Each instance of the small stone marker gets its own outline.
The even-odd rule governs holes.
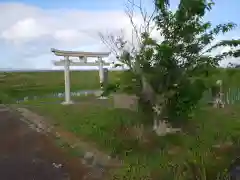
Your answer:
[[[223,98],[222,85],[222,80],[218,80],[217,79],[216,84],[212,89],[212,94],[214,99],[213,106],[216,108],[221,107],[219,108],[224,108]]]
[[[91,152],[86,152],[83,158],[83,159],[82,163],[87,165],[92,166],[94,162],[95,158],[93,153]]]

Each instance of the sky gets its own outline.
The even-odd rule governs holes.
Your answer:
[[[123,28],[126,38],[131,38],[131,26],[129,20],[124,11],[125,9],[126,0],[17,0],[13,1],[9,0],[0,0],[0,51],[1,55],[0,62],[0,69],[56,69],[51,61],[55,60],[59,60],[59,57],[54,56],[49,49],[54,48],[64,50],[99,51],[109,51],[105,45],[101,41],[98,35],[99,31],[103,33],[108,32],[117,33]],[[211,20],[213,24],[225,23],[231,21],[240,25],[240,20],[238,16],[240,9],[240,0],[217,0],[213,10],[206,16],[206,20]],[[239,38],[240,34],[240,29],[237,28],[233,31],[223,36],[219,36],[216,41],[223,39]],[[151,0],[144,0],[146,7],[151,11]],[[173,10],[177,5],[179,0],[171,0]],[[135,17],[136,22],[140,22],[139,15]],[[230,60],[226,60],[221,65],[226,65]],[[154,36],[158,36],[158,32],[154,32]],[[113,56],[110,56],[109,61],[112,60]],[[220,49],[222,52],[224,49]]]

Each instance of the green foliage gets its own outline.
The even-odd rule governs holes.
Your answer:
[[[128,70],[127,70],[118,75],[118,78],[115,79],[113,83],[109,83],[105,90],[106,95],[107,94],[109,94],[112,92],[123,92],[129,94],[139,94],[141,91],[141,85],[139,76],[133,73],[132,71]]]
[[[166,105],[168,114],[167,115],[171,120],[174,115],[178,114],[177,118],[186,118],[196,106],[198,102],[202,97],[203,92],[206,90],[205,85],[205,79],[208,78],[213,68],[218,66],[219,61],[228,56],[232,56],[236,57],[238,50],[216,55],[214,57],[206,54],[206,52],[210,52],[215,48],[221,46],[237,46],[240,42],[237,40],[227,41],[223,41],[209,48],[208,47],[215,38],[215,36],[221,33],[223,34],[233,29],[236,25],[233,23],[220,24],[213,28],[210,22],[204,22],[203,19],[207,11],[211,10],[213,3],[212,1],[201,0],[195,1],[181,0],[177,12],[172,12],[169,8],[169,4],[163,5],[163,0],[157,0],[156,5],[158,9],[158,14],[155,18],[160,33],[164,38],[163,42],[155,45],[155,49],[157,49],[157,53],[153,57],[153,61],[157,63],[154,68],[163,70],[155,74],[162,74],[163,76],[155,83],[162,86],[160,90],[155,89],[156,92],[164,94],[168,93],[169,89],[175,92],[173,96],[167,98],[167,102],[171,102],[171,106]],[[188,78],[198,78],[192,82]],[[180,88],[172,88],[175,83]],[[168,80],[167,83],[163,80]]]
[[[119,89],[119,85],[116,83],[110,83],[105,87],[104,87],[103,91],[102,96],[107,96],[114,92],[114,93],[118,91]]]
[[[3,92],[0,92],[0,104],[4,104],[3,103],[5,104],[14,102],[12,98],[13,97],[11,97],[7,94]]]
[[[240,40],[224,40],[219,43],[212,45],[212,43],[218,35],[227,33],[237,26],[231,22],[217,25],[214,28],[211,23],[204,21],[205,14],[211,10],[214,4],[213,0],[181,0],[177,10],[173,12],[170,8],[170,2],[167,0],[155,0],[157,12],[154,21],[157,26],[159,36],[163,37],[163,42],[158,42],[152,39],[148,31],[142,32],[140,49],[134,54],[131,50],[126,51],[127,41],[122,40],[118,42],[121,44],[120,49],[122,48],[122,56],[118,59],[123,63],[128,65],[132,73],[145,78],[158,96],[162,97],[160,101],[153,100],[149,105],[160,104],[165,111],[163,111],[162,117],[167,116],[170,121],[178,114],[181,119],[188,118],[188,115],[192,113],[206,88],[212,86],[213,80],[208,78],[212,75],[218,66],[220,61],[227,57],[237,57],[240,55],[238,45],[240,45]],[[222,46],[229,46],[235,48],[227,52],[221,53],[214,56],[210,53],[216,48]]]
[[[192,114],[191,114],[197,107],[199,101],[202,97],[203,93],[206,89],[206,87],[204,83],[201,79],[196,79],[194,80],[188,79],[184,82],[182,82],[180,86],[176,89],[177,94],[176,92],[172,97],[168,99],[168,104],[167,102],[166,108],[169,120],[170,118],[172,122],[178,124],[178,125],[183,122],[190,118]]]
[[[120,91],[121,91],[131,94],[139,94],[141,90],[140,84],[140,80],[138,75],[134,74],[133,72],[128,70],[129,71],[126,71],[120,75],[119,81],[118,84],[119,82]]]

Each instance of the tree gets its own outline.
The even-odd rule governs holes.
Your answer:
[[[139,57],[141,49],[144,49],[143,45],[143,41],[145,40],[144,34],[151,34],[153,30],[157,28],[154,22],[154,18],[156,15],[157,10],[155,4],[152,12],[147,11],[143,5],[142,0],[138,0],[138,3],[134,0],[127,0],[126,9],[125,13],[126,13],[132,26],[132,36],[131,40],[127,39],[124,35],[124,33],[122,29],[118,35],[109,33],[105,34],[103,33],[99,33],[100,37],[102,41],[110,50],[116,57],[117,61],[114,62],[116,67],[124,65],[129,69],[127,72],[122,75],[121,79],[121,83],[116,86],[123,90],[127,89],[127,91],[130,89],[134,89],[136,95],[140,97],[141,104],[146,112],[148,112],[149,116],[152,116],[153,112],[152,106],[152,102],[154,98],[154,93],[152,88],[147,81],[140,64],[137,58]],[[140,13],[140,21],[143,23],[139,24],[135,23],[134,18],[136,13]],[[110,89],[114,89],[115,85],[111,85]],[[154,1],[152,3],[154,4]]]
[[[151,112],[154,118],[162,121],[166,119],[170,122],[178,122],[189,118],[201,98],[203,93],[206,89],[205,80],[210,75],[212,70],[218,67],[220,61],[227,57],[239,57],[240,51],[238,47],[240,44],[240,40],[223,40],[217,44],[211,45],[214,41],[217,35],[226,33],[235,28],[236,24],[230,22],[212,27],[211,22],[207,22],[203,19],[206,13],[211,10],[214,3],[212,0],[181,0],[179,4],[178,9],[174,12],[170,10],[170,5],[168,0],[155,0],[156,13],[153,19],[157,27],[159,35],[163,37],[163,42],[158,42],[151,38],[149,30],[141,31],[140,46],[133,54],[131,49],[126,48],[126,40],[119,38],[116,44],[120,44],[118,51],[120,54],[118,59],[123,63],[128,65],[131,72],[138,75],[141,82],[141,88],[142,92],[138,95],[149,108],[158,107],[157,113]],[[227,46],[234,47],[230,51],[213,55],[210,53],[216,48],[222,46]]]

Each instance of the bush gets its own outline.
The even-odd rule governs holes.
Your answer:
[[[5,104],[10,103],[15,101],[9,96],[3,92],[0,92],[0,104],[4,103]]]
[[[103,91],[102,96],[107,96],[114,92],[117,92],[119,89],[119,84],[117,83],[112,83],[110,84],[109,84],[105,87]]]
[[[140,78],[132,72],[129,70],[127,71],[122,72],[124,73],[119,74],[118,80],[117,78],[113,83],[109,84],[108,85],[104,90],[104,94],[107,95],[108,95],[113,92],[118,92],[130,94],[139,94],[141,90],[140,83]]]
[[[170,123],[171,123],[175,124],[176,122],[181,123],[189,119],[196,108],[200,99],[202,98],[203,94],[206,89],[206,87],[202,79],[197,79],[193,80],[187,79],[179,85],[180,86],[176,88],[176,93],[170,98],[168,100],[166,108],[167,117]]]

